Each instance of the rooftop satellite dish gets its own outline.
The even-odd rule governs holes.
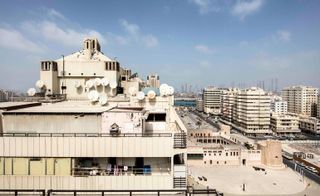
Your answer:
[[[92,92],[94,91],[90,91],[88,94],[88,99],[91,101],[93,98],[93,93]]]
[[[94,82],[96,86],[100,86],[101,84],[101,79],[100,78],[96,78],[94,81]]]
[[[171,86],[169,86],[168,89],[168,93],[169,95],[173,95],[174,93],[174,88]]]
[[[40,89],[44,88],[45,86],[43,81],[42,80],[38,80],[36,83],[36,87],[38,87]]]
[[[137,94],[137,99],[141,101],[142,100],[145,98],[145,93],[141,91],[140,90]]]
[[[89,87],[89,89],[93,87],[94,84],[92,80],[90,80],[86,81],[86,84],[85,84],[88,89]]]
[[[136,93],[136,88],[134,87],[130,87],[129,89],[129,93],[131,96],[135,96],[137,92]]]
[[[109,83],[108,79],[107,78],[103,78],[102,80],[101,78],[101,83],[103,86],[107,86]]]
[[[92,93],[92,101],[95,102],[99,100],[99,93],[95,90],[93,90]]]
[[[36,89],[34,88],[30,88],[30,90],[29,88],[27,92],[28,96],[34,96],[36,93]]]
[[[80,81],[75,81],[75,88],[77,88],[81,87],[81,85]]]
[[[148,99],[154,99],[156,97],[156,93],[152,90],[149,90],[147,94]]]
[[[99,104],[101,105],[105,105],[107,103],[108,99],[109,98],[105,95],[101,95],[99,98]]]
[[[117,87],[117,82],[115,81],[111,81],[110,84],[110,88],[114,89],[115,88]]]
[[[167,94],[167,89],[168,85],[166,84],[161,84],[159,89],[160,91],[160,95],[162,96],[166,96]]]

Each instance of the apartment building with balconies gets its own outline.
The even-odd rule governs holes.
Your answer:
[[[307,86],[291,86],[293,87],[288,87],[283,89],[282,91],[282,95],[281,95],[284,101],[287,101],[288,107],[288,112],[304,115],[312,116],[315,117],[316,115],[316,108],[317,102],[318,88],[311,87]]]

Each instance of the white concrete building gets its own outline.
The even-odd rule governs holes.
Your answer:
[[[271,116],[271,129],[274,133],[279,134],[289,134],[300,133],[301,131],[299,128],[299,117],[296,115],[285,114],[273,112]]]
[[[317,102],[318,88],[311,87],[307,86],[291,86],[293,87],[288,87],[283,89],[282,92],[282,97],[284,101],[287,101],[288,107],[288,112],[305,115],[312,116],[316,116],[316,106]]]
[[[230,89],[223,91],[222,97],[221,100],[221,118],[226,121],[230,123],[232,123],[234,118],[235,118],[235,109],[236,97],[237,95],[240,91],[240,89],[234,88],[230,88]]]
[[[147,85],[150,87],[159,88],[160,86],[160,79],[159,75],[155,74],[151,74],[147,76]]]
[[[203,98],[204,112],[207,113],[217,114],[220,113],[220,109],[221,101],[222,90],[218,88],[214,87],[208,87],[203,89]]]
[[[299,125],[301,130],[307,132],[314,134],[320,134],[320,119],[318,119],[314,117],[304,116],[300,116],[299,121]]]
[[[248,89],[242,90],[237,94],[236,99],[235,112],[234,119],[234,123],[237,128],[247,134],[271,134],[270,127],[270,96],[261,89],[256,87],[252,87]]]
[[[85,39],[83,50],[54,61],[41,61],[41,80],[37,82],[37,86],[45,96],[40,98],[40,103],[28,105],[22,102],[15,105],[6,102],[0,104],[0,189],[79,189],[94,190],[165,189],[175,189],[186,188],[186,129],[173,107],[173,89],[168,86],[161,86],[160,90],[155,88],[144,93],[142,82],[139,78],[131,75],[131,71],[121,68],[119,63],[104,55],[100,50],[100,46],[97,39]],[[62,94],[67,99],[56,99]]]
[[[272,133],[270,129],[270,96],[260,88],[252,87],[251,88],[242,90],[236,89],[230,89],[223,92],[221,106],[221,121],[227,124],[231,125],[235,128],[247,134],[268,134]]]
[[[282,97],[276,96],[275,96],[271,98],[271,111],[277,113],[282,114],[286,114],[288,112],[287,107],[287,101],[282,100]]]

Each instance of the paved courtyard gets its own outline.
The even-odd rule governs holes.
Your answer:
[[[260,171],[256,171],[250,166],[246,167],[240,166],[216,166],[212,167],[194,166],[189,166],[189,174],[194,178],[196,185],[197,182],[205,187],[209,186],[210,188],[214,188],[226,195],[290,195],[300,193],[305,190],[307,183],[302,181],[302,177],[289,168],[287,168],[280,170],[273,170],[267,169],[266,172]],[[201,182],[198,178],[198,176],[205,176],[207,179],[207,181],[201,180]],[[245,191],[243,191],[243,184],[245,184]]]

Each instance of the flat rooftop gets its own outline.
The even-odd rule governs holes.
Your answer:
[[[0,102],[0,110],[13,110],[29,107],[35,106],[39,106],[42,104],[38,102]]]
[[[213,167],[189,165],[189,174],[192,176],[196,183],[202,184],[205,187],[215,188],[226,195],[291,195],[300,193],[305,190],[306,184],[302,180],[301,176],[289,168],[285,168],[280,170],[276,170],[266,169],[266,172],[260,171],[255,171],[252,167],[248,166],[211,166]],[[200,181],[197,176],[205,176],[207,179],[207,181]],[[244,192],[242,188],[245,183],[246,189]]]
[[[95,113],[101,113],[109,110],[115,107],[113,106],[115,105],[102,106],[98,104],[94,105],[87,101],[64,101],[62,102],[52,103],[48,103],[40,105],[28,107],[25,108],[12,110],[3,112],[3,114],[58,114],[79,113],[88,113],[86,114]]]

